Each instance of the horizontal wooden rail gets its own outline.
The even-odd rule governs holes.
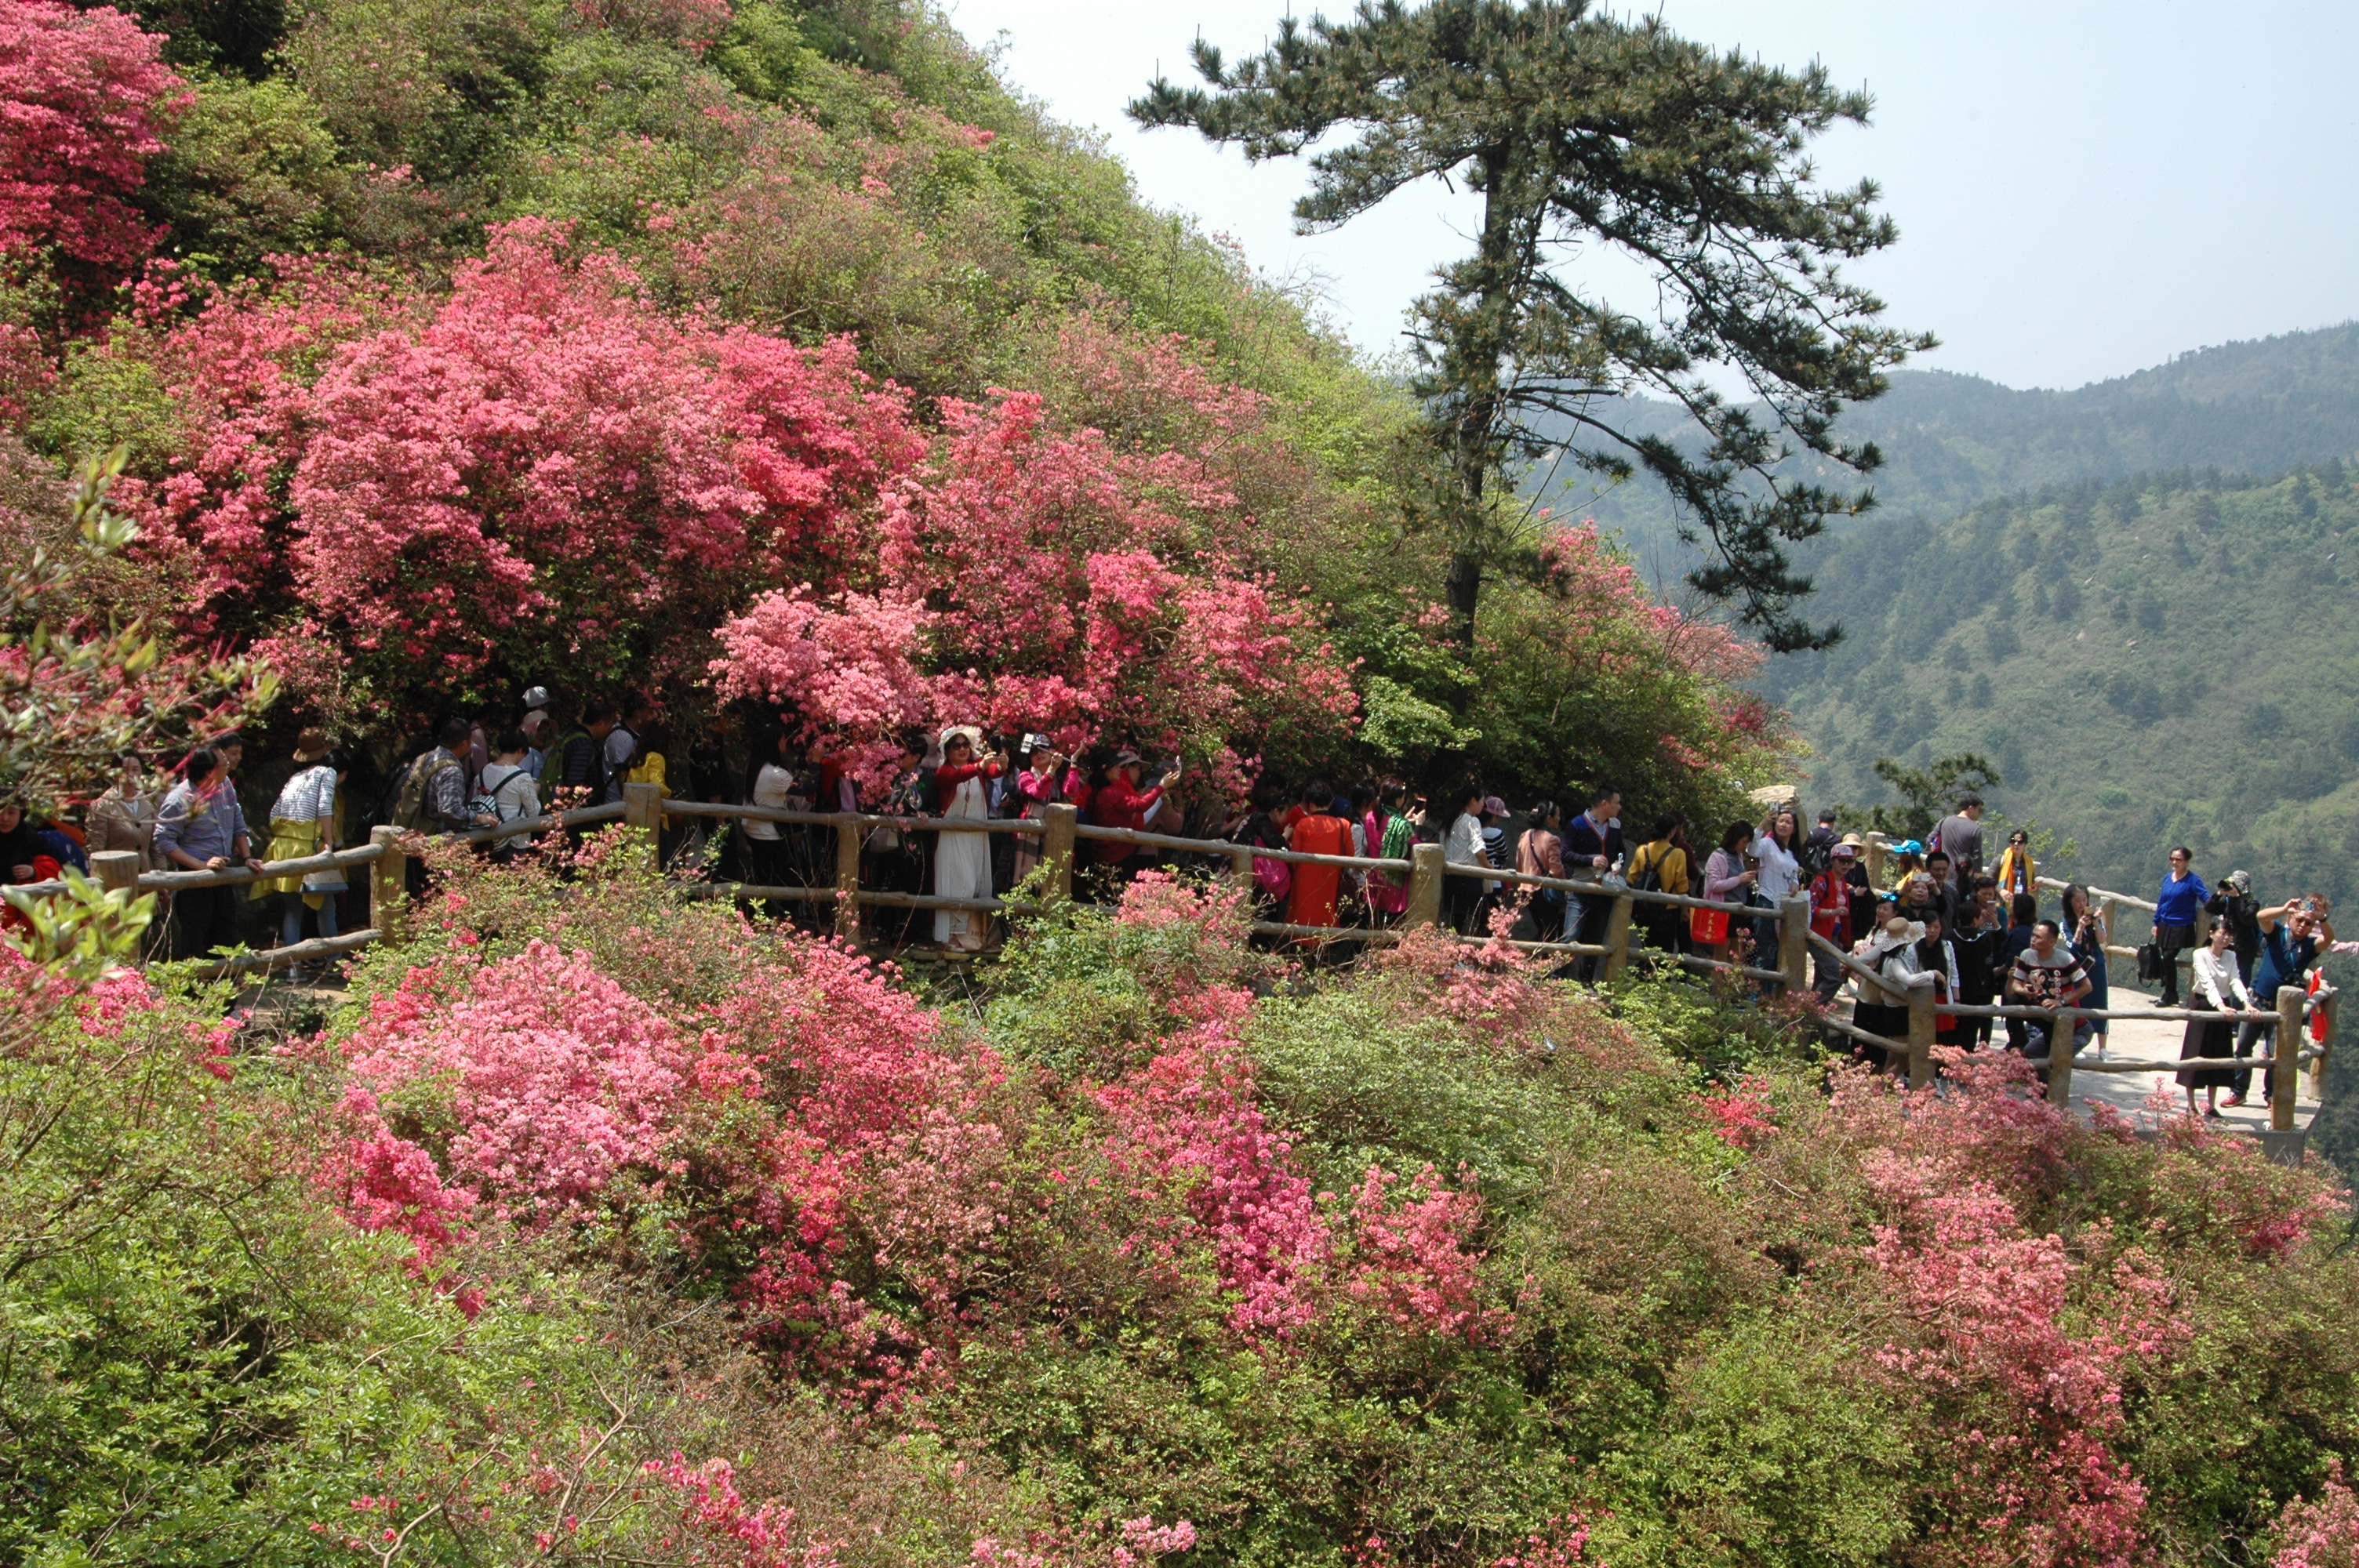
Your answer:
[[[266,863],[260,871],[238,865],[217,871],[179,871],[145,872],[136,880],[139,888],[169,890],[241,884],[371,863],[381,858],[382,850],[374,845]]]
[[[1854,978],[1865,985],[1875,987],[1884,997],[1884,1005],[1907,1005],[1910,990],[1920,987],[1929,988],[1936,984],[1932,975],[1921,973],[1897,978],[1881,975],[1813,930],[1808,936],[1812,948],[1833,957]]]
[[[1642,890],[1591,879],[1559,878],[1445,860],[1444,874],[1568,892],[1588,898],[1613,898],[1626,894],[1637,900],[1692,910],[1723,911],[1753,918],[1779,918],[1777,908],[1698,898],[1656,890]]]
[[[379,928],[371,927],[329,938],[314,938],[286,946],[238,954],[201,968],[198,972],[209,979],[218,979],[235,974],[294,965],[312,958],[332,957],[352,952],[383,939]]]
[[[1665,955],[1682,967],[1706,971],[1733,973],[1745,978],[1772,982],[1785,982],[1788,978],[1780,971],[1766,969],[1728,961],[1712,959],[1697,955]]]

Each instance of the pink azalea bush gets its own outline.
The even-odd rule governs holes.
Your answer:
[[[472,1192],[498,1217],[544,1222],[592,1205],[625,1166],[654,1164],[668,1142],[670,1111],[681,1094],[686,1049],[665,1017],[603,975],[582,956],[534,941],[518,957],[475,969],[454,964],[375,1001],[368,1022],[345,1044],[352,1081],[342,1108],[356,1140],[356,1162],[386,1173],[369,1188],[367,1217],[386,1224],[388,1185],[401,1193],[419,1217],[403,1227],[440,1225],[435,1182],[411,1151],[436,1142],[451,1182]]]
[[[0,8],[0,254],[53,247],[72,260],[117,277],[147,253],[159,233],[131,204],[146,179],[145,158],[163,149],[163,131],[190,98],[182,80],[161,61],[162,38],[142,30],[130,16],[108,5],[83,10],[50,0],[7,0]]]

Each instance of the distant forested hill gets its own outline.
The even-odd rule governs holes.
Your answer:
[[[1970,749],[1992,757],[2007,779],[1994,803],[2079,839],[2074,874],[2124,891],[2146,892],[2168,844],[2187,841],[2207,877],[2248,866],[2265,896],[2306,884],[2354,897],[2359,891],[2359,470],[2335,460],[2263,481],[2198,470],[2162,478],[2046,486],[2030,496],[1988,501],[1944,525],[1893,517],[1863,523],[1817,554],[1821,614],[1845,624],[1847,640],[1830,653],[1777,658],[1765,671],[1766,695],[1788,708],[1814,747],[1812,801],[1884,799],[1869,765],[1879,753],[1919,761]]]
[[[1945,521],[1986,500],[2058,483],[2207,467],[2249,475],[2277,475],[2304,464],[2359,455],[2359,322],[2199,350],[2135,374],[2064,392],[2012,389],[1981,378],[1941,372],[1900,372],[1886,397],[1846,412],[1841,427],[1849,438],[1876,441],[1886,461],[1872,481],[1879,501],[1873,518]],[[1667,580],[1678,575],[1667,500],[1652,481],[1643,479],[1596,495],[1590,480],[1559,470],[1552,503],[1561,514],[1590,514],[1620,532],[1645,565]],[[1666,404],[1633,410],[1642,428],[1669,430],[1680,425]],[[1845,483],[1845,472],[1825,464],[1813,470],[1828,483]]]

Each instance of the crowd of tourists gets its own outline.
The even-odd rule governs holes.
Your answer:
[[[1150,865],[1224,871],[1230,858],[1138,841],[1138,834],[1319,855],[1319,862],[1251,855],[1256,914],[1284,941],[1350,947],[1353,931],[1397,925],[1408,909],[1410,856],[1420,842],[1442,847],[1442,921],[1459,934],[1598,947],[1620,892],[1676,894],[1717,908],[1637,898],[1629,932],[1636,960],[1733,971],[1770,990],[1781,907],[1807,899],[1821,1000],[1851,991],[1854,1027],[1896,1043],[1908,1035],[1907,983],[1930,975],[1938,1042],[1973,1050],[1999,1037],[1993,1020],[1951,1011],[1997,1002],[2055,1014],[2111,1005],[2111,911],[2080,883],[2064,887],[2047,913],[2028,834],[1986,844],[1982,799],[1967,794],[1925,840],[1889,845],[1877,879],[1864,838],[1783,803],[1698,841],[1679,813],[1658,815],[1642,835],[1625,832],[1620,791],[1601,785],[1571,814],[1550,799],[1516,811],[1474,779],[1431,798],[1399,780],[1260,782],[1244,810],[1229,810],[1216,791],[1181,792],[1181,768],[1114,747],[1073,756],[1039,733],[995,736],[965,725],[904,734],[877,815],[954,821],[1044,817],[1050,805],[1071,804],[1082,822],[1131,833],[1086,838],[1077,876],[1098,897]],[[473,834],[495,859],[535,854],[536,831],[495,834],[560,806],[618,803],[628,783],[654,784],[669,798],[762,808],[781,816],[666,816],[660,833],[664,863],[741,884],[749,908],[817,929],[831,926],[839,854],[834,827],[783,816],[862,809],[853,776],[827,741],[803,745],[775,717],[759,719],[738,746],[716,725],[679,745],[644,696],[567,704],[534,686],[512,714],[451,718],[386,773],[369,773],[316,728],[300,731],[258,835],[239,801],[244,737],[216,736],[158,775],[132,754],[76,825],[0,806],[0,876],[23,883],[88,867],[91,851],[132,850],[143,871],[264,867],[361,843],[379,823],[429,836]],[[2180,1005],[2180,958],[2188,959],[2187,1006],[2201,1011],[2270,1011],[2284,985],[2314,986],[2317,960],[2338,948],[2321,894],[2262,906],[2243,870],[2210,889],[2182,848],[2171,849],[2139,966],[2167,1008]],[[1038,834],[905,828],[888,822],[864,834],[860,874],[864,890],[956,901],[946,908],[869,904],[862,914],[873,940],[976,953],[996,937],[990,904],[1025,881],[1041,859]],[[336,866],[229,886],[177,888],[169,894],[169,955],[195,958],[234,945],[266,920],[282,947],[349,927],[355,881]],[[2242,1105],[2273,1020],[2197,1020],[2185,1035],[2182,1069],[2190,1110]],[[2107,1044],[2106,1019],[2005,1019],[2006,1046],[2030,1056]],[[1580,953],[1562,972],[1592,980],[1600,959]],[[1885,1066],[1899,1053],[1864,1044],[1861,1054]]]

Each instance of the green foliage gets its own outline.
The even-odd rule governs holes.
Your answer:
[[[2359,847],[2359,795],[2347,782],[2359,749],[2359,711],[2340,645],[2319,631],[2359,607],[2359,558],[2343,560],[2359,513],[2352,470],[2332,464],[2265,481],[2192,474],[2059,488],[1984,505],[1943,528],[1878,526],[1844,535],[1828,552],[1825,604],[1854,627],[1854,645],[1773,664],[1767,695],[1788,706],[1816,752],[1814,792],[1864,803],[1875,799],[1874,758],[1923,770],[1933,758],[1973,752],[2006,775],[1992,805],[2016,821],[2049,824],[2075,841],[2078,876],[2093,883],[2150,898],[2168,847],[2187,842],[2208,881],[2247,868],[2265,903],[2314,887],[2340,900],[2359,892],[2350,869]],[[1947,698],[1953,652],[1989,690],[1987,704]],[[1992,659],[1981,633],[2006,620],[2020,640],[2017,650]],[[2162,632],[2139,622],[2148,603],[2164,611]]]
[[[1940,819],[1953,811],[1962,795],[1997,788],[2005,780],[1987,760],[1973,752],[1940,758],[1923,770],[1908,768],[1887,757],[1877,757],[1871,767],[1875,774],[1902,797],[1898,807],[1876,806],[1863,816],[1849,806],[1836,807],[1848,827],[1857,822],[1875,831],[1900,839],[1929,840]]]
[[[1444,1173],[1468,1166],[1504,1196],[1530,1188],[1566,1119],[1585,1119],[1587,1111],[1549,1059],[1469,1045],[1447,1019],[1421,1012],[1398,983],[1324,986],[1307,997],[1273,999],[1256,1009],[1243,1036],[1269,1113],[1293,1134],[1318,1186],[1345,1193],[1357,1185],[1372,1164],[1410,1173],[1429,1164]]]
[[[276,78],[252,82],[237,77],[199,76],[193,103],[178,122],[166,152],[152,161],[144,197],[151,211],[170,225],[184,260],[221,277],[240,276],[255,271],[266,255],[322,250],[338,231],[335,209],[349,200],[350,175],[337,166],[337,147],[312,99],[291,83]]]
[[[64,872],[65,892],[60,895],[33,899],[11,888],[5,892],[8,903],[23,917],[24,926],[0,933],[0,939],[34,962],[82,983],[94,982],[110,969],[136,962],[141,936],[155,916],[158,895],[130,888],[107,889],[70,867]]]
[[[1864,1346],[1834,1337],[1784,1313],[1749,1312],[1700,1336],[1670,1381],[1661,1429],[1609,1463],[1616,1485],[1648,1498],[1648,1506],[1619,1513],[1604,1526],[1603,1556],[1614,1563],[1810,1568],[1886,1563],[1909,1535],[1907,1514],[1894,1504],[1894,1491],[1905,1484],[1911,1443],[1903,1413],[1857,1369]]]
[[[127,460],[125,447],[80,465],[62,517],[40,518],[0,513],[20,552],[0,576],[0,803],[47,810],[60,797],[103,788],[125,750],[157,751],[196,733],[249,720],[268,709],[277,697],[277,676],[266,665],[249,657],[205,658],[171,652],[142,620],[106,613],[104,581],[112,561],[137,538],[137,526],[110,507],[107,495]]]
[[[1419,6],[1367,6],[1347,20],[1283,18],[1274,45],[1233,67],[1201,36],[1191,52],[1206,87],[1183,91],[1158,78],[1130,112],[1146,125],[1189,125],[1256,158],[1295,156],[1338,129],[1360,138],[1312,159],[1312,188],[1295,206],[1306,228],[1332,228],[1428,178],[1465,182],[1485,203],[1473,254],[1438,269],[1439,288],[1417,302],[1418,382],[1448,474],[1430,495],[1451,554],[1450,597],[1460,643],[1473,643],[1483,581],[1528,547],[1529,512],[1500,494],[1508,463],[1545,449],[1535,421],[1568,421],[1577,434],[1565,449],[1582,468],[1619,481],[1642,465],[1663,481],[1719,557],[1688,578],[1701,593],[1737,603],[1743,622],[1780,649],[1820,645],[1790,607],[1810,584],[1791,573],[1784,546],[1818,535],[1827,515],[1856,514],[1873,499],[1794,481],[1780,466],[1798,449],[1864,473],[1879,459],[1832,438],[1836,411],[1885,390],[1884,372],[1934,341],[1880,326],[1881,300],[1842,276],[1839,264],[1891,244],[1897,230],[1874,211],[1875,187],[1821,190],[1801,147],[1837,122],[1865,123],[1869,99],[1835,89],[1821,67],[1792,74],[1735,51],[1723,56],[1671,34],[1658,17],[1629,23],[1572,2],[1506,6],[1483,0],[1431,0]],[[1660,325],[1615,310],[1550,264],[1593,245],[1617,248],[1649,272],[1669,302]],[[1616,400],[1641,387],[1675,399],[1710,438],[1700,456],[1617,424]],[[1730,406],[1698,371],[1701,363],[1726,364],[1769,396],[1760,405]]]

